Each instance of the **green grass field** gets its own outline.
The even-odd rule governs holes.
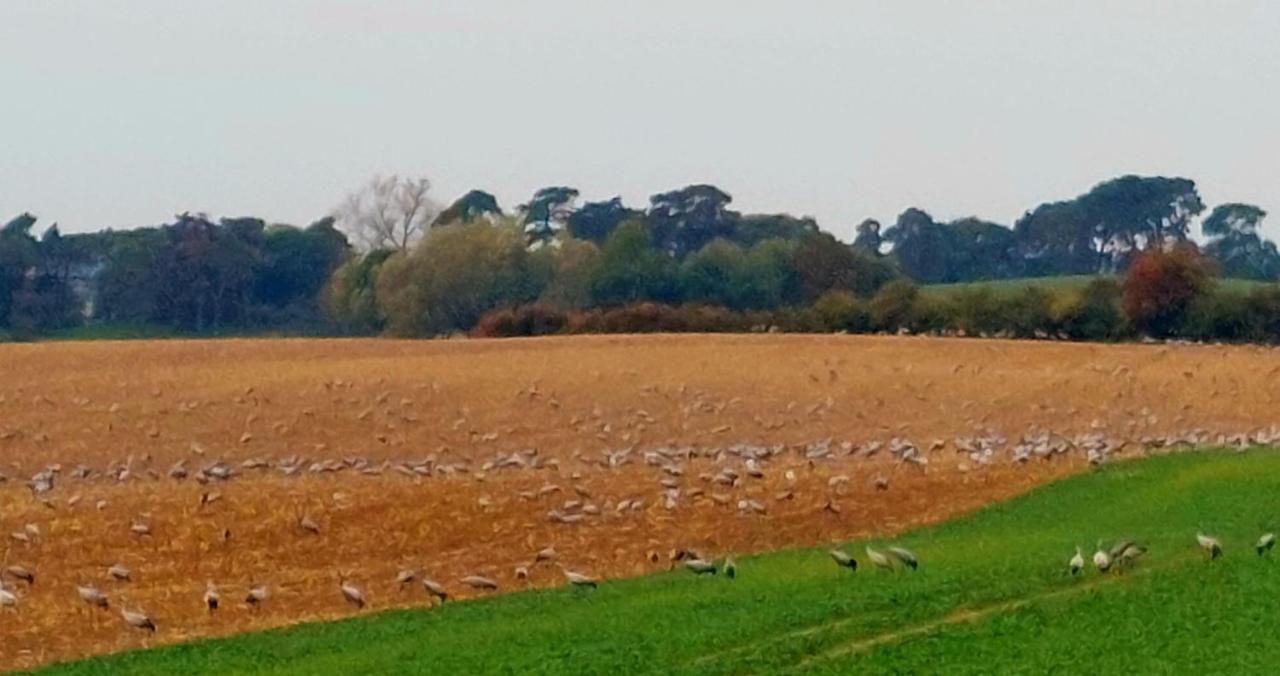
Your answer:
[[[1009,296],[1021,291],[1028,287],[1035,286],[1056,294],[1073,292],[1082,289],[1091,281],[1098,277],[1093,275],[1067,275],[1061,276],[1034,278],[1019,278],[999,280],[926,285],[921,287],[922,292],[942,297],[960,292],[984,288],[988,289],[997,296]],[[1217,288],[1222,291],[1234,293],[1246,293],[1254,287],[1265,283],[1251,280],[1222,278],[1217,280]]]
[[[1195,670],[1208,673],[1272,673],[1280,653],[1280,560],[1256,556],[1251,545],[1263,531],[1276,528],[1280,505],[1280,452],[1258,451],[1246,454],[1191,453],[1117,464],[1054,484],[959,520],[908,533],[895,541],[915,550],[923,562],[919,572],[887,573],[867,566],[860,541],[847,546],[863,563],[856,573],[835,567],[823,549],[786,551],[739,559],[739,579],[697,578],[684,571],[606,583],[597,590],[561,589],[520,593],[426,610],[403,611],[111,656],[50,668],[48,674],[336,673],[873,673],[1165,673]],[[1136,538],[1150,551],[1132,573],[1070,577],[1065,563],[1078,543],[1090,554],[1097,539]],[[1193,541],[1199,527],[1221,537],[1225,556],[1210,564]]]

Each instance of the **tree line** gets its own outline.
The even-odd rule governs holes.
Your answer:
[[[1217,206],[1201,221],[1206,208],[1190,179],[1126,176],[1106,181],[1073,199],[1039,205],[1009,226],[972,218],[940,223],[922,209],[906,209],[887,229],[871,218],[857,225],[853,242],[842,242],[809,217],[735,212],[731,195],[713,185],[694,185],[653,195],[643,207],[628,206],[621,198],[579,203],[579,191],[566,185],[537,189],[527,202],[505,211],[491,193],[473,189],[446,206],[435,202],[426,178],[375,177],[327,216],[306,227],[269,224],[258,218],[213,218],[187,213],[157,227],[62,236],[55,224],[36,237],[36,217],[24,213],[0,228],[0,331],[35,336],[88,323],[140,324],[199,334],[250,331],[328,334],[441,335],[478,329],[503,334],[521,307],[521,322],[565,328],[576,315],[577,331],[627,325],[618,311],[648,303],[648,314],[689,305],[733,315],[735,326],[771,326],[802,330],[889,330],[892,321],[873,321],[871,304],[882,291],[910,295],[914,285],[1030,277],[1122,274],[1146,253],[1195,248],[1213,274],[1274,282],[1280,275],[1280,252],[1258,231],[1266,212],[1253,205],[1234,203]],[[937,323],[916,319],[891,329],[938,330]],[[1189,236],[1198,222],[1206,243],[1196,248]],[[1072,334],[1048,323],[1037,332]]]

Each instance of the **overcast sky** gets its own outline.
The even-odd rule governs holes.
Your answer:
[[[638,207],[653,193],[694,182],[712,182],[733,195],[738,210],[809,214],[844,238],[864,216],[890,221],[907,206],[920,206],[941,219],[975,215],[1006,223],[1040,202],[1073,197],[1101,180],[1125,173],[1184,175],[1198,180],[1205,202],[1250,201],[1280,212],[1280,3],[1274,0],[920,1],[578,0],[417,2],[375,1],[0,0],[0,221],[26,209],[68,231],[158,224],[185,210],[304,224],[324,214],[376,172],[427,175],[445,203],[474,186],[492,191],[510,208],[544,184],[572,184],[591,200],[620,195]],[[1265,230],[1280,236],[1278,212]]]

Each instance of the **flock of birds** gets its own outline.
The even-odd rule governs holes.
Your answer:
[[[826,512],[840,513],[839,499],[853,479],[841,472],[843,460],[882,460],[868,476],[871,490],[889,491],[892,471],[927,472],[938,465],[941,454],[953,455],[961,473],[1001,463],[1016,467],[1071,458],[1100,466],[1125,449],[1174,449],[1213,445],[1243,448],[1280,442],[1278,425],[1231,435],[1196,429],[1168,434],[1139,434],[1138,428],[1155,426],[1154,416],[1145,409],[1137,413],[1142,423],[1119,432],[1095,420],[1089,432],[1064,434],[1038,428],[1013,439],[976,422],[974,434],[919,441],[904,436],[858,442],[825,438],[798,444],[640,445],[640,433],[658,423],[654,415],[632,408],[625,420],[608,420],[598,408],[569,422],[612,446],[596,452],[574,451],[566,457],[547,457],[532,448],[494,453],[491,457],[446,457],[440,454],[377,460],[357,455],[336,458],[294,453],[278,457],[260,456],[234,461],[211,458],[206,447],[191,441],[191,457],[160,465],[145,453],[99,467],[54,463],[41,467],[24,482],[33,499],[51,509],[74,508],[84,499],[81,491],[55,501],[55,489],[71,482],[195,481],[201,485],[200,509],[224,499],[219,484],[257,473],[290,477],[343,475],[405,477],[415,482],[464,477],[483,480],[486,476],[552,469],[564,485],[550,481],[510,497],[531,503],[557,500],[545,517],[552,523],[570,526],[609,514],[628,515],[654,510],[674,511],[703,501],[733,509],[746,518],[769,514],[773,505],[797,500],[797,472],[818,467],[831,468],[819,503]],[[613,471],[626,466],[650,467],[658,484],[618,500],[602,500],[582,484],[583,471]],[[95,615],[115,609],[126,626],[146,632],[157,631],[157,618],[90,581],[75,585],[76,596]],[[238,600],[253,611],[270,602],[272,585],[254,582],[235,596],[211,579],[191,602],[215,614]],[[0,572],[0,608],[17,612],[23,602],[22,587],[36,585],[36,574],[30,567],[14,564]],[[1147,550],[1127,540],[1104,550],[1100,543],[1091,560],[1099,571],[1131,568]],[[671,559],[695,574],[737,578],[739,565],[731,555],[719,562],[681,549]],[[527,579],[534,565],[556,565],[568,586],[595,589],[598,578],[559,564],[553,548],[539,550],[532,563],[515,568],[516,579]],[[867,546],[864,559],[879,570],[917,570],[921,563],[912,551],[896,545],[878,549]],[[393,582],[404,591],[418,584],[433,604],[452,599],[448,587],[420,571],[408,569],[397,572]],[[363,610],[370,603],[364,589],[344,572],[337,572],[335,601]],[[716,415],[734,404],[697,394],[685,408],[685,420],[696,414]],[[480,592],[499,591],[499,580],[473,573],[458,578],[456,584]],[[772,495],[739,491],[770,475],[782,478]],[[832,549],[829,556],[842,570],[857,571],[860,562],[846,550]],[[14,543],[33,543],[42,536],[37,525],[29,524],[9,536]],[[113,584],[131,582],[131,569],[117,562],[104,571]],[[793,403],[797,415],[819,416],[833,410],[831,397],[806,409]],[[295,523],[302,532],[320,536],[322,526],[307,513],[299,514]],[[1201,534],[1197,539],[1213,560],[1222,554],[1221,543]],[[147,518],[133,518],[128,531],[139,538],[151,534]],[[1078,549],[1068,564],[1073,575],[1085,570],[1084,554]],[[1272,551],[1276,538],[1268,533],[1257,544],[1259,555]],[[558,410],[553,394],[539,392],[535,383],[521,396],[550,398]],[[624,429],[636,435],[620,447],[611,445]],[[497,440],[497,431],[479,436],[482,442]],[[106,499],[86,502],[104,511]],[[489,509],[492,499],[483,495],[479,506]],[[710,430],[717,435],[730,431],[727,425]],[[773,423],[756,419],[767,430]],[[0,485],[10,479],[0,471]]]
[[[926,469],[932,456],[949,446],[978,465],[992,462],[996,449],[1007,449],[1011,463],[1022,464],[1033,458],[1048,460],[1076,451],[1096,465],[1124,446],[1097,432],[1071,437],[1040,432],[1029,434],[1011,445],[997,433],[936,441],[922,447],[905,438],[856,444],[825,439],[796,446],[743,444],[704,448],[663,446],[644,451],[629,448],[602,451],[597,459],[576,452],[572,458],[587,466],[614,469],[639,461],[659,470],[660,504],[665,510],[674,510],[683,498],[709,498],[720,505],[732,503],[727,494],[716,492],[717,487],[732,489],[751,479],[762,479],[768,466],[794,450],[809,467],[844,456],[870,458],[884,451],[898,464]],[[185,458],[171,465],[166,476],[177,481],[192,479],[210,488],[199,497],[202,508],[222,498],[212,484],[229,481],[248,472],[274,469],[286,476],[314,473],[358,472],[369,476],[391,471],[417,478],[557,467],[559,460],[541,458],[535,449],[499,454],[472,470],[465,461],[449,464],[433,458],[376,464],[361,456],[332,461],[309,459],[295,454],[278,460],[251,458],[236,466],[218,459],[193,469]],[[150,457],[131,459],[100,471],[80,463],[69,474],[75,480],[103,479],[118,482],[132,481],[140,474],[159,480],[159,474],[150,468]],[[1123,541],[1106,550],[1099,545],[1091,560],[1099,571],[1130,568],[1147,550],[1133,541]],[[547,513],[553,523],[573,524],[601,513],[586,490],[573,486],[579,495]],[[719,565],[690,551],[678,550],[671,559],[699,575],[719,573],[733,579],[737,565],[731,556]],[[23,565],[9,565],[0,576],[0,608],[16,610],[21,598],[5,579],[34,586],[35,573]],[[882,551],[866,547],[866,560],[879,569],[917,568],[920,562],[912,551],[894,546]],[[51,495],[64,469],[60,464],[50,464],[33,475],[25,484],[35,499],[52,508]],[[442,603],[451,597],[443,584],[414,570],[400,570],[394,581],[403,590],[417,581],[431,600]],[[76,586],[77,597],[92,609],[110,610],[108,594],[92,582]],[[1189,446],[1205,441],[1205,432],[1144,439],[1146,448]],[[344,574],[338,573],[338,591],[343,600],[360,610],[368,604],[364,591]],[[119,614],[126,626],[156,632],[155,618],[141,609],[120,608]],[[1233,438],[1221,436],[1219,442],[1235,442],[1242,448],[1280,438],[1280,429],[1271,428]],[[697,475],[710,490],[684,484],[685,466],[697,459],[709,461],[719,469]],[[251,584],[242,600],[252,610],[261,607],[272,596],[269,584]],[[223,592],[212,580],[207,582],[200,600],[211,614],[221,608]],[[567,583],[576,587],[596,587],[596,578],[556,563]],[[499,582],[483,575],[466,575],[458,583],[478,591],[498,591]],[[827,511],[840,511],[834,499],[850,478],[837,474],[828,480]],[[40,528],[32,524],[11,534],[11,540],[28,544],[40,539]],[[766,514],[768,506],[753,498],[741,498],[736,507],[745,514]],[[107,569],[107,577],[116,582],[130,582],[133,572],[118,562]],[[838,566],[856,571],[859,561],[838,548],[829,553]],[[562,491],[556,484],[545,484],[541,490],[520,492],[521,499],[534,500]],[[307,513],[297,516],[298,529],[319,536],[322,527]],[[637,511],[647,506],[642,498],[618,500],[615,512]],[[1199,535],[1196,540],[1216,559],[1222,547],[1214,537]],[[147,520],[134,518],[128,528],[135,537],[151,534]],[[1273,549],[1276,537],[1268,532],[1256,543],[1260,555]],[[1068,566],[1074,575],[1084,570],[1084,556],[1078,547]],[[539,550],[531,566],[556,560],[554,548]],[[888,490],[889,478],[880,473],[871,480],[875,490]],[[528,579],[530,565],[516,568],[516,578]],[[789,489],[774,496],[780,501],[794,498]],[[81,499],[79,492],[67,499],[68,506],[75,506]],[[795,470],[787,469],[784,478],[794,484]],[[193,443],[192,452],[203,456],[204,449]]]
[[[1112,570],[1123,571],[1132,567],[1148,551],[1145,547],[1132,540],[1119,540],[1111,548],[1104,548],[1099,540],[1091,561],[1099,573],[1106,573]],[[1223,547],[1220,538],[1202,533],[1196,533],[1195,538],[1196,545],[1208,556],[1210,561],[1216,560],[1223,555]],[[1276,546],[1276,535],[1270,531],[1261,535],[1254,545],[1257,555],[1264,556],[1270,553]],[[1079,575],[1085,571],[1086,563],[1082,550],[1078,545],[1074,554],[1067,563],[1071,576]]]

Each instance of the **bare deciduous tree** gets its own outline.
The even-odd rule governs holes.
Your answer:
[[[386,249],[405,251],[423,234],[439,213],[441,207],[428,196],[432,183],[426,178],[410,178],[391,175],[373,177],[367,185],[349,195],[334,215],[342,229],[351,235],[360,246],[367,250]]]

